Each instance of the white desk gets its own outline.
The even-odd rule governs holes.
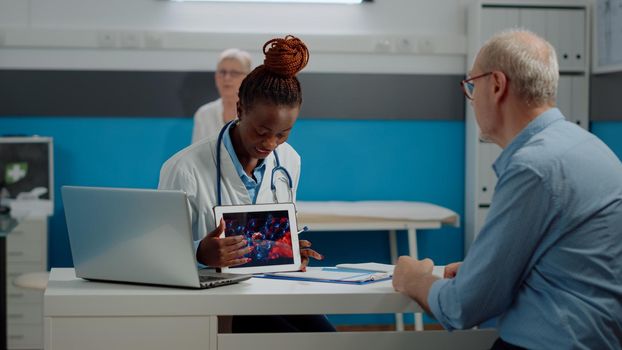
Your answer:
[[[298,201],[296,205],[299,226],[307,225],[312,231],[388,231],[391,261],[395,265],[398,256],[396,230],[406,230],[409,250],[411,257],[418,258],[416,229],[439,229],[444,225],[459,226],[459,215],[449,209],[428,203],[401,201],[356,201],[352,202],[338,201],[321,202],[303,201]],[[423,330],[422,313],[415,313],[415,330]],[[402,314],[396,314],[396,330],[404,330]]]
[[[217,350],[251,348],[255,350],[293,348],[302,350],[333,349],[412,349],[415,345],[424,348],[445,348],[480,349],[489,348],[498,335],[493,330],[478,330],[454,332],[437,331],[415,332],[347,332],[325,333],[251,334],[218,334],[217,315],[300,314],[340,314],[406,312],[422,311],[415,302],[393,290],[389,281],[361,286],[254,278],[234,285],[205,290],[195,290],[92,282],[76,279],[73,269],[52,269],[44,300],[44,336],[45,350],[90,349],[188,349]]]

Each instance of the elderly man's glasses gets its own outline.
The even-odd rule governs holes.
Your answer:
[[[246,74],[245,73],[241,71],[236,70],[232,70],[220,69],[216,71],[216,73],[217,75],[224,78],[224,77],[229,76],[232,78],[237,78],[242,76]]]
[[[461,85],[465,96],[469,99],[472,100],[475,86],[473,82],[475,80],[492,74],[494,72],[489,72],[467,79],[461,81]]]

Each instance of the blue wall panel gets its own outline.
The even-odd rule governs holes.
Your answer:
[[[306,119],[298,122],[289,141],[302,156],[302,172],[299,191],[299,200],[406,200],[431,202],[451,209],[462,215],[464,204],[464,123],[451,121],[394,121],[310,120]],[[313,236],[313,244],[320,244],[327,258],[327,265],[358,257],[359,261],[389,261],[386,233],[366,235],[358,233],[319,233]],[[463,244],[462,229],[446,228],[441,230],[421,231],[418,235],[419,256],[430,257],[441,265],[462,258]],[[407,254],[405,234],[400,234],[399,239],[401,254]],[[357,250],[357,254],[345,253],[350,250]]]
[[[464,123],[459,121],[385,121],[321,120],[305,119],[298,122],[289,140],[302,156],[302,172],[298,197],[302,200],[404,200],[427,201],[447,207],[463,215],[464,141]],[[55,212],[50,221],[49,244],[49,262],[51,267],[72,266],[63,208],[60,196],[60,185],[82,185],[153,188],[157,186],[160,166],[166,159],[189,143],[192,125],[189,118],[3,117],[0,121],[0,133],[50,136],[54,138],[55,174]],[[307,232],[305,237],[313,242],[315,248],[326,256],[326,260],[311,264],[326,266],[344,262],[362,262],[367,261],[390,262],[387,232]],[[419,256],[433,258],[439,265],[462,259],[463,247],[462,228],[444,228],[440,230],[419,231],[418,236]],[[392,315],[330,317],[338,324],[369,323],[373,324],[392,323]],[[398,240],[401,254],[408,254],[405,232],[398,232]]]
[[[78,185],[155,188],[157,184],[160,166],[170,156],[190,141],[191,123],[186,118],[108,118],[44,117],[40,118],[26,117],[2,117],[0,121],[0,134],[16,134],[49,136],[54,138],[54,153],[55,207],[54,216],[50,219],[49,240],[49,263],[51,267],[72,266],[66,226],[60,193],[60,185]]]
[[[463,214],[463,154],[464,130],[462,122],[444,121],[353,121],[299,120],[289,141],[302,155],[303,161],[299,200],[368,200],[383,199],[429,201],[452,209]],[[189,142],[191,130],[191,120],[186,118],[147,118],[5,117],[0,119],[1,134],[35,134],[54,137],[55,153],[56,210],[50,225],[50,266],[72,266],[59,190],[61,185],[83,185],[156,188],[161,163]],[[386,233],[310,233],[306,235],[327,257],[322,266],[349,261],[389,261]],[[462,229],[446,228],[441,230],[423,231],[419,233],[420,256],[431,256],[440,264],[460,259],[462,250]],[[400,233],[400,253],[406,254],[405,234]]]
[[[608,145],[621,160],[622,158],[622,122],[610,121],[604,121],[600,122],[591,122],[591,131]]]

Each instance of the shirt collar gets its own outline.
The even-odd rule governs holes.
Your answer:
[[[225,131],[223,136],[222,141],[225,147],[233,162],[233,164],[239,177],[243,180],[245,179],[252,180],[252,178],[247,175],[242,166],[238,158],[232,143],[230,132],[233,127],[236,123],[234,122],[228,125]],[[263,171],[265,168],[265,161],[260,159],[260,163],[254,170],[254,172],[258,171]]]
[[[551,108],[544,112],[531,121],[510,143],[501,153],[493,165],[493,168],[498,176],[508,165],[513,154],[523,146],[534,135],[540,132],[552,123],[561,120],[565,119],[563,115],[558,108]]]

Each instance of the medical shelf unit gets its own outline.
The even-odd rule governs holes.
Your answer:
[[[557,105],[567,119],[584,128],[588,128],[589,77],[590,1],[560,0],[538,1],[534,0],[516,1],[476,1],[468,6],[468,44],[467,71],[471,68],[476,54],[483,43],[494,34],[502,30],[517,27],[528,29],[547,39],[555,48],[558,56],[560,75],[557,99]],[[497,178],[492,169],[492,164],[501,152],[501,148],[494,144],[479,141],[479,131],[472,108],[467,100],[466,110],[465,215],[465,254],[483,225],[491,202]]]
[[[7,237],[6,255],[7,263],[7,349],[43,349],[43,290],[26,289],[15,286],[13,282],[17,277],[25,273],[47,271],[47,256],[48,216],[30,217],[21,221]]]

